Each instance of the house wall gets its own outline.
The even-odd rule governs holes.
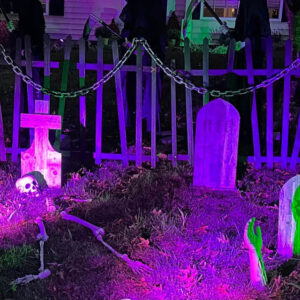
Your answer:
[[[112,18],[117,18],[121,12],[122,8],[125,4],[125,0],[83,0],[65,0],[65,16],[53,16],[45,15],[46,28],[46,32],[49,33],[52,39],[60,38],[64,38],[70,34],[74,40],[79,40],[82,36],[84,25],[90,14],[92,13],[98,16],[102,19],[109,24]],[[90,36],[91,39],[95,39],[93,30]]]

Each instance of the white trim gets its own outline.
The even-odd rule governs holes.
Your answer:
[[[279,21],[281,21],[283,12],[283,0],[280,0],[280,2],[278,18],[269,18],[270,22]],[[213,17],[205,17],[203,14],[204,8],[204,4],[205,3],[201,2],[200,15],[200,19],[204,20],[205,19],[209,20],[216,19]],[[220,19],[226,21],[230,20],[234,20],[237,18],[220,17]],[[238,7],[239,9],[239,4]]]

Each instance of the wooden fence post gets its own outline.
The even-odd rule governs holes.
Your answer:
[[[152,66],[151,76],[152,74],[151,81],[152,85],[151,90],[151,167],[154,168],[156,167],[156,127],[157,101],[157,85],[156,87],[157,79],[156,64],[154,60],[152,59]]]
[[[176,167],[177,165],[177,122],[176,103],[176,84],[174,79],[172,77],[171,79],[171,121],[172,141],[172,163],[173,167]],[[175,69],[175,59],[172,59],[171,64],[171,68],[174,69]]]
[[[119,71],[115,73],[115,83],[116,89],[117,105],[118,115],[119,125],[120,137],[121,145],[121,149],[123,160],[123,165],[128,166],[127,140],[126,135],[125,116],[123,95],[121,77],[121,72]],[[113,64],[116,65],[118,64],[119,60],[118,45],[116,40],[115,39],[112,43],[113,59]]]
[[[96,91],[96,126],[95,147],[95,161],[96,165],[101,163],[102,143],[102,131],[103,109],[103,85],[100,85],[98,89]],[[97,81],[99,81],[103,76],[103,41],[102,37],[98,37],[97,44]]]
[[[141,166],[142,162],[142,95],[142,80],[143,74],[142,53],[142,45],[138,44],[136,51],[137,54],[136,59],[136,68],[137,66],[136,75],[136,164],[137,166]]]
[[[252,133],[253,137],[254,157],[254,163],[256,168],[261,168],[261,149],[260,145],[259,128],[257,111],[256,94],[254,90],[253,94],[252,109],[251,113]],[[253,66],[252,53],[252,49],[250,39],[246,39],[246,62],[248,74],[248,84],[250,85],[254,85],[254,73]]]
[[[281,165],[282,169],[287,167],[288,147],[289,127],[289,120],[290,92],[290,86],[291,82],[290,78],[291,78],[290,74],[286,74],[284,78],[284,91],[283,108],[282,127],[281,148]],[[287,40],[285,46],[285,67],[287,67],[292,61],[292,44],[291,40]]]
[[[208,88],[209,86],[209,43],[208,38],[204,38],[203,43],[203,87]],[[209,93],[205,93],[207,94],[203,95],[203,106],[209,102]]]
[[[12,148],[12,159],[13,163],[18,161],[19,147],[19,139],[20,121],[20,117],[21,95],[21,77],[17,75],[15,75],[15,80],[14,97],[14,101],[13,122],[13,127]],[[22,43],[21,38],[17,38],[16,43],[16,48],[15,63],[19,66],[21,66],[21,45]]]
[[[50,39],[48,34],[45,34],[44,37],[44,87],[50,89]],[[51,102],[50,101],[50,95],[48,94],[44,94],[44,100]]]
[[[65,42],[64,57],[62,72],[61,91],[64,92],[67,90],[68,80],[69,71],[70,67],[70,57],[72,45],[72,41],[71,36],[68,36]],[[61,97],[59,100],[58,113],[61,117],[61,120],[62,124],[61,129],[63,126],[63,121],[65,106],[65,97]],[[56,133],[56,137],[55,141],[54,146],[55,149],[59,150],[60,146],[61,134],[61,130],[57,130]]]
[[[266,123],[267,121],[266,128],[267,132],[266,133],[266,143],[267,153],[267,167],[272,169],[273,165],[273,149],[274,151],[273,142],[273,83],[266,88],[267,90],[267,116]],[[273,58],[272,41],[272,37],[268,37],[266,41],[266,47],[267,69],[267,78],[271,77],[273,74]]]
[[[81,152],[84,153],[86,149],[86,138],[85,134],[86,126],[86,97],[84,96],[79,96],[79,109],[80,129],[80,144]],[[79,41],[79,85],[80,89],[85,87],[85,41],[82,37]]]
[[[300,147],[300,113],[299,113],[297,129],[296,132],[294,145],[291,158],[290,168],[293,170],[297,169],[296,168],[297,160],[299,159]]]
[[[6,161],[6,152],[4,136],[4,132],[3,121],[2,115],[1,102],[0,104],[0,160],[2,161]]]
[[[31,44],[31,40],[30,36],[26,35],[24,39],[25,41],[25,49],[26,69],[26,74],[30,77],[32,78],[33,73],[32,70],[32,55]],[[28,84],[27,85],[27,91],[28,109],[28,113],[32,114],[33,112],[34,114],[34,91],[32,85]],[[34,131],[33,129],[29,129],[30,140],[30,144],[32,143],[34,136]]]
[[[187,131],[187,137],[188,151],[189,161],[192,166],[193,164],[194,142],[193,139],[194,139],[193,132],[193,124],[192,103],[192,95],[191,90],[190,90],[186,88],[185,90],[186,98],[186,111]],[[184,57],[185,71],[189,72],[191,71],[190,54],[190,48],[189,39],[185,37],[184,44]]]

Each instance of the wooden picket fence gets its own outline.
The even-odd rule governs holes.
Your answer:
[[[120,160],[126,165],[131,161],[135,161],[137,165],[141,165],[143,161],[150,161],[152,168],[156,166],[157,159],[156,147],[157,125],[156,104],[156,72],[155,63],[152,59],[152,66],[142,66],[142,47],[138,45],[136,65],[124,65],[121,71],[135,71],[137,76],[136,95],[136,154],[128,154],[121,76],[120,70],[115,75],[115,82],[118,117],[121,145],[121,153],[106,153],[102,152],[103,133],[102,129],[103,115],[103,86],[98,87],[96,94],[95,150],[94,155],[95,163],[100,164],[102,160]],[[284,77],[284,91],[281,142],[281,156],[274,156],[273,119],[273,83],[266,88],[267,105],[266,128],[266,157],[261,152],[259,126],[256,103],[256,94],[253,92],[253,98],[251,115],[254,155],[248,158],[248,162],[253,162],[258,169],[266,163],[269,168],[273,167],[275,163],[280,163],[283,168],[291,167],[293,170],[300,161],[299,153],[300,149],[300,113],[292,153],[288,155],[290,99],[291,76],[300,76],[300,68],[292,71]],[[246,40],[246,69],[234,69],[235,53],[235,41],[230,42],[227,65],[227,69],[210,69],[209,64],[209,48],[207,38],[203,44],[203,69],[191,69],[190,48],[189,42],[186,38],[184,45],[184,60],[185,70],[193,76],[199,76],[203,78],[203,86],[208,88],[210,76],[223,76],[229,73],[247,77],[249,85],[254,85],[255,76],[263,76],[267,78],[283,70],[273,68],[273,56],[272,39],[267,40],[266,46],[267,62],[266,69],[254,69],[250,41]],[[170,82],[171,100],[171,131],[172,153],[166,155],[175,167],[178,161],[188,161],[193,165],[194,138],[192,92],[186,88],[185,92],[186,102],[187,154],[179,154],[177,148],[176,83],[172,78]],[[117,41],[112,41],[113,64],[104,64],[103,57],[103,41],[100,36],[97,42],[97,61],[93,63],[86,63],[85,42],[82,38],[79,42],[79,62],[75,64],[79,72],[80,89],[85,86],[86,73],[90,71],[97,71],[97,81],[102,78],[105,71],[111,70],[119,61],[119,51]],[[32,76],[32,67],[44,69],[44,86],[50,89],[50,77],[51,69],[60,69],[60,62],[50,60],[50,38],[45,34],[44,61],[31,61],[30,39],[25,37],[25,60],[21,60],[21,41],[17,40],[15,62],[20,66],[25,66],[27,75]],[[6,160],[6,153],[11,153],[13,162],[17,162],[19,153],[25,149],[19,148],[21,83],[21,78],[15,75],[12,148],[5,148],[3,137],[3,127],[0,126],[0,160]],[[151,155],[144,155],[142,148],[142,72],[151,72]],[[73,42],[69,36],[64,43],[64,61],[62,67],[62,78],[60,91],[68,91],[68,76],[70,68],[70,58]],[[86,127],[86,96],[79,96],[79,102],[80,122],[82,126]],[[27,84],[28,104],[28,113],[34,113],[34,95],[32,86]],[[285,67],[292,63],[292,44],[289,39],[285,45]],[[64,116],[65,104],[65,99],[60,98],[59,103],[58,114]],[[203,95],[203,106],[210,100],[208,95]],[[60,138],[59,130],[56,134],[56,146],[59,146]],[[44,100],[50,101],[50,95],[44,95]],[[30,131],[30,138],[33,139],[33,131]],[[171,65],[176,65],[173,60]]]

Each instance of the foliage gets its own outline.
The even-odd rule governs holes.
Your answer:
[[[177,16],[175,12],[172,12],[172,13],[169,19],[167,24],[167,28],[168,30],[173,29],[171,30],[176,30],[180,31],[181,28],[180,23]]]
[[[5,272],[3,271],[9,268],[15,268],[19,267],[19,268],[23,265],[27,258],[27,257],[33,253],[33,249],[31,245],[27,245],[25,244],[20,247],[13,247],[5,251],[0,251],[0,272]]]
[[[174,39],[178,41],[180,38],[180,31],[176,29],[169,29],[167,32],[168,39]]]
[[[101,27],[96,28],[95,32],[95,36],[98,38],[100,35],[103,38],[109,38],[113,35],[112,34],[105,26],[101,26]]]

